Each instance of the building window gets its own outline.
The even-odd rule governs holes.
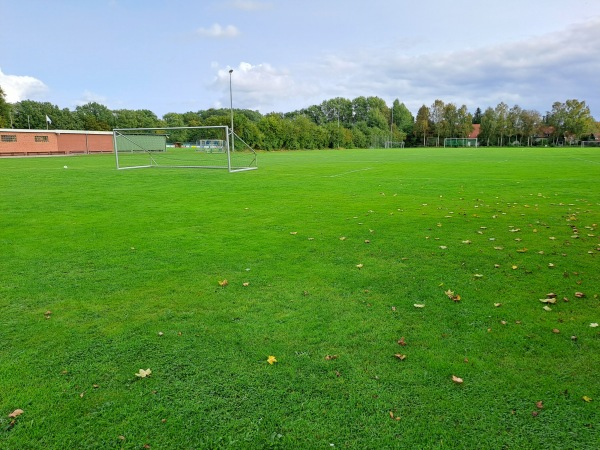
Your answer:
[[[35,136],[35,142],[49,142],[48,140],[48,136]]]
[[[2,142],[17,142],[17,136],[15,135],[1,135],[0,140]]]

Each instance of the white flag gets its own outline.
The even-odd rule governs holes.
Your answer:
[[[52,122],[48,115],[46,115],[46,122],[50,124],[52,124]]]

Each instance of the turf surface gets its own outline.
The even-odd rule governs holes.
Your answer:
[[[594,149],[486,149],[480,148],[282,152],[258,154],[259,170],[235,174],[219,170],[167,169],[116,171],[110,155],[0,159],[0,448],[45,448],[597,448],[600,441],[600,327],[600,275],[598,225],[600,218],[600,154]],[[152,369],[149,377],[136,376],[140,369]],[[556,293],[555,302],[539,302]]]

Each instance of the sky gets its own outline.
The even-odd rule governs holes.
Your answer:
[[[0,84],[9,103],[27,100],[52,103],[63,110],[95,101],[112,109],[149,109],[160,117],[169,112],[181,113],[224,107],[258,110],[262,113],[295,111],[339,96],[350,100],[360,96],[381,97],[390,106],[396,98],[415,114],[422,105],[430,106],[437,99],[470,109],[494,107],[501,102],[544,113],[552,109],[552,104],[570,99],[585,101],[596,120],[600,120],[600,0],[195,0],[52,0],[0,0]]]

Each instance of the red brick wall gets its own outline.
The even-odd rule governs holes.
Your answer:
[[[16,142],[6,142],[0,138],[0,156],[13,155],[64,154],[79,153],[113,152],[113,138],[112,134],[89,134],[85,132],[68,132],[39,130],[34,131],[10,130],[0,130],[0,136],[16,136]],[[36,142],[36,137],[38,137],[38,141],[47,140],[46,142]]]

